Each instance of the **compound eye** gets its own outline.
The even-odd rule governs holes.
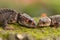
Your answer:
[[[34,23],[35,22],[30,23],[33,25]]]
[[[29,23],[29,20],[27,18],[26,23]]]

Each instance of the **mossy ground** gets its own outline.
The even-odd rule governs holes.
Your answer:
[[[27,33],[32,35],[36,37],[36,39],[38,39],[51,36],[56,36],[60,35],[60,27],[56,28],[58,29],[49,27],[39,28],[31,28],[23,27],[16,23],[17,24],[13,24],[9,25],[12,26],[16,29],[14,30],[3,30],[3,28],[1,26],[0,29],[1,33],[0,31],[0,37],[6,38],[10,32],[17,33]],[[37,18],[33,18],[37,21],[35,22],[38,22],[38,19]]]

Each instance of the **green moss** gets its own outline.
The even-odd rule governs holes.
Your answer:
[[[4,32],[0,32],[0,37],[7,38],[7,37],[10,32],[19,33],[27,33],[32,35],[36,37],[36,39],[38,39],[50,36],[56,36],[60,35],[60,27],[56,29],[54,28],[49,27],[39,28],[34,28],[34,29],[21,26],[20,25],[16,23],[17,24],[10,24],[10,26],[12,26],[16,29],[14,30],[3,30],[1,26],[0,29],[2,31],[6,31],[3,33]],[[39,19],[35,18],[36,22],[38,22],[38,20]]]

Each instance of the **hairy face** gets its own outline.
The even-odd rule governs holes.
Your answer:
[[[39,26],[49,26],[51,22],[51,19],[47,17],[44,17],[40,18],[38,25]]]
[[[26,24],[28,24],[29,27],[35,27],[36,25],[36,23],[34,22],[35,21],[27,18],[28,19],[24,20]]]
[[[32,19],[28,19],[30,18],[23,16],[25,15],[20,14],[22,15],[19,14],[18,21],[19,24],[24,25],[28,27],[36,27],[36,24],[34,20]]]

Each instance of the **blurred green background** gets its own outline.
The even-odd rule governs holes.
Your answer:
[[[60,0],[0,0],[0,8],[9,8],[17,10],[18,12],[22,12],[20,11],[25,12],[27,13],[33,17],[41,17],[39,16],[43,13],[48,13],[46,14],[51,15],[60,14]]]

